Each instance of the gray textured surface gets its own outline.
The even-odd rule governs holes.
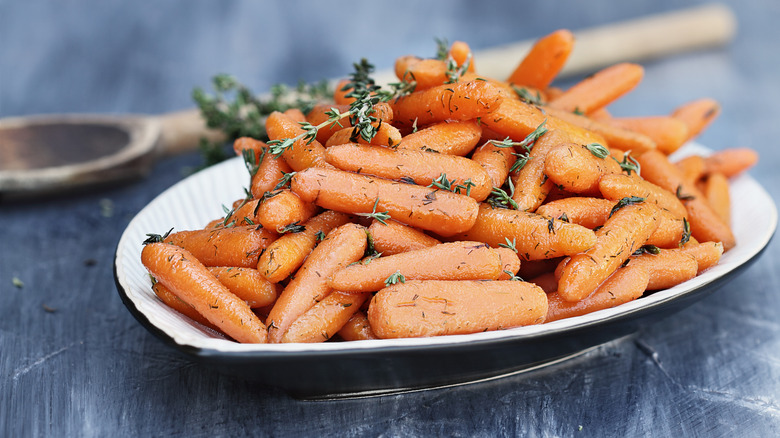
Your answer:
[[[780,249],[776,238],[753,266],[714,295],[632,337],[607,344],[573,360],[541,370],[481,384],[371,399],[327,402],[296,402],[282,393],[248,384],[194,365],[154,338],[130,316],[115,293],[111,265],[115,244],[131,217],[158,193],[182,178],[182,169],[199,164],[197,153],[159,162],[152,177],[133,184],[42,203],[0,204],[0,436],[166,436],[327,435],[412,436],[778,436],[780,432]],[[159,113],[189,107],[192,86],[206,86],[213,73],[231,72],[260,92],[274,82],[342,75],[359,56],[367,56],[381,68],[403,53],[432,53],[434,36],[466,40],[475,48],[531,37],[562,27],[574,29],[694,3],[666,1],[614,2],[395,2],[389,3],[305,2],[108,1],[60,2],[0,0],[0,116],[55,112]],[[738,14],[740,30],[732,46],[648,63],[644,83],[614,107],[615,114],[663,114],[686,100],[711,95],[723,104],[723,114],[700,141],[715,149],[745,144],[758,150],[763,160],[751,173],[776,200],[780,199],[777,140],[780,136],[780,86],[777,80],[780,3],[769,1],[729,2]],[[25,283],[21,289],[12,285],[13,277]]]

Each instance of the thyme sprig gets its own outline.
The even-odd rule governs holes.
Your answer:
[[[506,137],[503,141],[490,140],[490,143],[499,148],[515,148],[515,152],[511,152],[517,159],[510,169],[510,173],[512,173],[523,168],[530,158],[530,153],[537,140],[549,130],[545,127],[547,119],[545,119],[529,134],[520,142],[513,141],[510,137]],[[522,152],[517,152],[518,149],[522,149]]]
[[[370,218],[375,219],[384,225],[388,225],[387,224],[386,220],[390,219],[389,211],[381,212],[376,211],[378,204],[378,198],[374,202],[372,213],[355,213],[356,215]]]
[[[390,286],[394,284],[401,283],[405,283],[405,277],[401,274],[400,270],[397,270],[397,271],[389,276],[384,282],[385,286]]]
[[[627,206],[637,204],[645,201],[647,199],[643,197],[633,196],[629,196],[623,198],[619,200],[611,210],[608,217],[612,217],[618,210]]]

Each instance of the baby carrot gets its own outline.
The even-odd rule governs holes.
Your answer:
[[[550,107],[544,109],[549,115],[590,132],[594,135],[598,136],[603,140],[595,142],[606,145],[612,149],[617,149],[625,151],[631,151],[637,154],[649,150],[653,150],[658,147],[653,140],[646,135],[611,125],[605,122],[592,119],[588,117]],[[594,141],[588,142],[581,142],[583,145]]]
[[[712,241],[717,242],[722,242],[725,250],[732,248],[736,243],[735,238],[729,226],[721,220],[719,216],[715,213],[706,201],[704,196],[694,185],[687,181],[679,169],[670,162],[665,155],[657,151],[650,151],[644,153],[637,158],[641,166],[643,178],[669,191],[678,194],[687,210],[691,233],[700,242]]]
[[[536,41],[529,52],[511,74],[506,81],[519,85],[527,85],[542,90],[547,89],[564,65],[574,46],[574,36],[569,30],[560,29]]]
[[[498,280],[511,280],[519,271],[521,266],[521,262],[515,251],[506,247],[499,247],[494,249],[494,250],[499,256],[502,268]]]
[[[434,124],[402,137],[401,143],[397,145],[398,149],[436,151],[443,154],[463,156],[472,151],[479,141],[482,133],[481,125],[472,119],[464,121],[446,121]]]
[[[705,173],[720,173],[729,178],[738,175],[756,164],[758,160],[758,155],[754,150],[747,148],[731,148],[718,151],[704,158],[704,169]]]
[[[363,293],[357,294],[334,291],[313,306],[294,321],[281,339],[282,343],[302,342],[307,343],[323,342],[328,340],[340,330],[367,299],[371,297],[371,293]]]
[[[704,182],[704,188],[703,193],[706,198],[707,202],[716,214],[729,226],[731,222],[731,206],[729,188],[729,183],[727,177],[723,174],[719,172],[715,172],[709,174]]]
[[[468,62],[466,69],[467,72],[475,73],[475,64],[470,46],[466,42],[460,41],[454,41],[450,47],[448,54],[455,62],[458,67],[461,67]]]
[[[254,155],[257,163],[260,159],[263,154],[263,150],[268,146],[264,142],[248,137],[242,137],[235,140],[233,144],[233,149],[237,156],[242,157],[245,151],[251,151]]]
[[[620,63],[606,68],[584,79],[567,90],[563,94],[547,103],[550,107],[570,112],[577,112],[587,115],[607,105],[636,87],[643,77],[644,70],[640,65],[631,63]]]
[[[673,111],[671,116],[685,123],[688,128],[688,140],[694,138],[708,126],[720,113],[720,106],[715,100],[707,98],[692,101],[680,106]]]
[[[298,123],[306,121],[306,117],[303,113],[299,108],[292,108],[285,110],[283,113],[291,119]]]
[[[709,242],[695,243],[691,244],[690,242],[677,251],[692,255],[696,259],[698,266],[698,274],[711,267],[717,264],[724,250],[723,245],[719,242]]]
[[[457,120],[462,121],[474,119],[488,115],[500,105],[503,97],[496,87],[484,81],[473,81],[446,84],[415,92],[400,98],[392,103],[394,121],[404,126],[423,125],[450,120]]]
[[[424,186],[446,187],[458,193],[465,194],[479,201],[486,199],[491,192],[492,187],[489,175],[478,163],[464,157],[414,150],[394,150],[350,143],[331,147],[326,150],[326,160],[337,168],[343,170],[377,176],[388,179],[409,182]]]
[[[253,198],[262,198],[264,194],[273,190],[279,183],[284,174],[292,171],[288,164],[281,158],[267,152],[266,150],[255,173],[252,177],[250,190]]]
[[[329,120],[330,116],[328,113],[335,111],[340,114],[347,112],[351,107],[348,105],[340,105],[318,104],[313,107],[311,111],[307,114],[307,121],[313,125],[317,126]],[[337,131],[343,128],[352,126],[349,118],[344,118],[335,123],[327,124],[318,130],[316,138],[321,144],[326,144],[330,137]],[[392,123],[393,118],[392,109],[388,103],[380,102],[373,106],[373,113],[370,115],[385,123]]]
[[[371,301],[368,312],[368,317],[373,331],[379,338],[423,337],[481,332],[542,323],[547,312],[547,301],[545,293],[533,284],[520,281],[463,281],[419,280],[396,284],[378,292]]]
[[[307,220],[317,212],[317,206],[311,203],[301,200],[300,197],[288,189],[282,189],[276,194],[264,200],[260,204],[256,211],[255,222],[259,223],[266,229],[279,233],[283,233],[289,231],[291,226],[299,225]]]
[[[305,139],[300,139],[294,143],[292,147],[285,150],[281,155],[285,162],[295,171],[299,171],[309,167],[316,166],[324,162],[324,154],[325,148],[315,139],[310,142]],[[281,140],[295,137],[304,132],[300,124],[281,112],[273,112],[267,117],[265,126],[268,137],[272,140]]]
[[[505,137],[509,137],[515,141],[521,141],[536,129],[544,122],[547,129],[552,130],[560,129],[565,131],[570,135],[573,142],[583,144],[595,143],[606,144],[605,140],[601,135],[571,123],[549,113],[550,108],[546,108],[544,113],[537,107],[517,99],[504,99],[498,107],[488,115],[481,118],[481,124]],[[565,112],[559,111],[563,114],[570,114]]]
[[[333,133],[324,145],[329,148],[335,145],[339,145],[352,142],[356,142],[362,144],[367,144],[392,147],[396,146],[400,143],[402,136],[398,129],[388,123],[382,123],[378,125],[376,133],[370,142],[365,141],[359,134],[356,134],[354,128],[350,127],[343,128]]]
[[[400,275],[406,280],[495,280],[504,272],[501,258],[497,252],[486,244],[479,242],[450,242],[434,246],[374,259],[369,262],[350,265],[334,273],[329,283],[333,289],[346,292],[364,292],[377,291],[388,285],[388,279],[395,275]],[[435,264],[429,263],[435,259]]]
[[[349,105],[356,99],[353,97],[349,97],[345,96],[351,91],[348,89],[345,90],[345,87],[349,82],[348,78],[339,80],[334,88],[334,92],[333,99],[336,104],[341,105]]]
[[[545,158],[548,152],[557,146],[570,143],[571,138],[564,130],[553,130],[547,132],[537,139],[530,152],[528,160],[513,176],[513,182],[515,189],[512,197],[518,206],[517,210],[533,212],[541,205],[552,188],[553,183],[545,173]]]
[[[168,236],[165,241],[185,249],[203,264],[207,266],[226,266],[255,268],[260,253],[276,238],[276,234],[265,229],[252,225],[212,229],[179,231]]]
[[[546,322],[582,315],[617,306],[641,297],[645,290],[649,280],[649,274],[643,267],[629,265],[619,269],[603,282],[592,294],[576,302],[567,301],[557,292],[547,293],[549,306],[546,318]]]
[[[497,247],[506,245],[514,247],[520,257],[524,260],[532,260],[547,259],[567,255],[576,254],[592,247],[596,241],[596,237],[593,231],[581,226],[548,218],[532,213],[493,207],[484,203],[479,206],[479,212],[475,224],[467,231],[451,237],[455,240],[464,240],[485,242],[493,247]]]
[[[489,176],[493,187],[502,187],[507,178],[512,167],[516,161],[513,148],[508,148],[500,147],[491,141],[487,141],[473,152],[471,159],[483,167]]]
[[[611,118],[603,122],[609,125],[639,133],[647,136],[654,141],[658,150],[668,155],[680,148],[689,139],[688,127],[685,123],[678,119],[668,116],[654,116],[650,117],[633,117]]]
[[[705,169],[704,158],[699,155],[690,155],[675,162],[674,164],[682,173],[685,180],[692,184],[698,181],[705,173]]]
[[[612,173],[621,173],[622,169],[617,162],[608,156],[599,156],[588,148],[593,145],[579,145],[571,143],[552,148],[545,156],[544,165],[544,172],[550,180],[564,190],[574,193],[594,196],[599,193],[599,180],[605,175]]]
[[[257,269],[237,267],[208,267],[209,271],[224,285],[235,295],[245,301],[251,308],[255,308],[267,306],[273,303],[276,299],[280,290],[279,286],[270,282],[261,276]]]
[[[537,208],[536,213],[549,218],[564,220],[563,218],[574,224],[578,224],[590,229],[593,229],[604,224],[608,218],[611,210],[615,206],[615,201],[607,199],[590,197],[569,197],[549,202]]]
[[[640,203],[625,206],[616,211],[603,227],[596,231],[596,242],[594,246],[583,253],[573,255],[563,267],[560,274],[558,292],[562,298],[568,301],[578,301],[588,296],[622,264],[633,253],[646,242],[657,226],[658,208],[651,204]]]
[[[698,265],[694,256],[677,250],[669,250],[661,249],[656,253],[650,253],[644,252],[638,255],[632,255],[627,266],[639,266],[647,270],[649,277],[649,281],[647,286],[647,290],[658,290],[670,288],[691,279],[697,275]]]
[[[270,282],[277,283],[289,277],[304,261],[316,244],[318,236],[327,235],[332,229],[345,224],[349,221],[349,216],[339,212],[325,211],[303,223],[303,230],[285,234],[270,244],[260,256],[257,266],[257,271]]]
[[[193,307],[182,300],[161,283],[155,280],[153,282],[152,288],[156,295],[169,307],[196,322],[220,333],[219,328],[210,322]]]
[[[175,295],[193,307],[210,322],[236,341],[246,343],[266,343],[266,327],[244,301],[234,295],[208,271],[206,267],[185,249],[162,242],[145,244],[141,254],[142,263],[155,279],[172,291]]]
[[[372,332],[366,313],[358,309],[350,318],[338,332],[340,338],[346,341],[366,340],[375,339],[380,339]]]
[[[668,211],[678,218],[688,217],[685,207],[675,194],[675,193],[660,187],[652,182],[639,178],[634,175],[631,176],[623,174],[606,174],[598,182],[599,190],[604,198],[616,201],[623,198],[633,196],[645,198],[645,202],[655,204],[660,208]]]
[[[385,256],[401,253],[433,246],[441,243],[436,239],[415,228],[403,224],[391,219],[383,223],[374,219],[368,229],[369,234],[372,238],[375,250]]]
[[[400,222],[443,235],[450,235],[470,229],[477,217],[478,205],[475,200],[465,195],[456,194],[449,191],[390,181],[333,169],[312,168],[297,173],[292,179],[292,190],[307,202],[313,202],[322,207],[328,209],[366,216],[386,215]]]
[[[284,289],[271,310],[267,319],[269,342],[278,343],[293,322],[318,302],[325,298],[331,291],[326,279],[336,271],[359,259],[363,256],[366,246],[366,232],[364,227],[354,224],[345,224],[331,231],[319,245],[314,248],[294,277]]]

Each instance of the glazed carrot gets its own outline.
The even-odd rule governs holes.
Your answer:
[[[622,170],[619,164],[611,158],[598,156],[588,148],[589,146],[570,143],[554,147],[546,153],[544,163],[544,172],[550,180],[561,188],[569,192],[587,195],[595,195],[599,193],[599,181],[603,176],[611,173],[619,174]]]
[[[444,154],[464,156],[473,150],[479,141],[482,133],[481,125],[473,120],[465,121],[446,121],[434,124],[402,137],[401,143],[397,145],[398,149],[435,151]]]
[[[347,79],[340,79],[334,88],[334,92],[333,99],[336,104],[341,105],[349,105],[356,99],[353,97],[349,97],[345,96],[352,90],[350,89],[344,89],[350,81]]]
[[[377,291],[387,286],[387,281],[391,276],[400,274],[406,281],[411,280],[495,280],[503,273],[503,264],[498,252],[481,242],[450,242],[434,246],[374,259],[369,262],[350,265],[334,273],[329,284],[333,289],[346,292],[366,292]]]
[[[274,190],[279,183],[284,174],[292,171],[289,165],[281,157],[277,157],[267,152],[266,150],[256,172],[252,177],[250,190],[253,198],[262,198],[265,193]]]
[[[375,136],[368,142],[355,132],[354,128],[350,127],[343,128],[332,134],[325,145],[327,149],[335,145],[339,145],[354,142],[362,144],[367,144],[385,146],[391,147],[396,146],[400,143],[402,136],[399,130],[388,123],[381,123],[378,126]]]
[[[326,279],[338,270],[362,257],[366,247],[366,231],[364,227],[354,224],[346,224],[332,230],[319,245],[315,247],[288,285],[284,289],[274,305],[267,319],[269,342],[277,343],[281,342],[282,338],[292,323],[318,302],[325,298],[331,291]]]
[[[401,253],[433,246],[441,243],[436,239],[415,228],[403,224],[391,219],[382,223],[374,219],[368,229],[368,231],[373,241],[375,250],[385,256]]]
[[[329,112],[337,111],[340,114],[349,111],[350,105],[337,105],[318,104],[313,107],[311,111],[307,114],[307,121],[316,127],[330,119]],[[327,124],[318,130],[316,139],[322,144],[326,144],[329,138],[337,131],[344,128],[352,126],[349,118],[344,118],[335,123]],[[384,123],[392,124],[393,118],[392,109],[388,103],[382,102],[373,105],[373,111],[371,116],[377,118],[377,126],[380,120]]]
[[[578,301],[588,296],[622,264],[633,253],[646,242],[657,226],[658,208],[651,204],[640,203],[626,206],[616,211],[603,227],[596,231],[596,242],[593,247],[582,253],[573,255],[560,271],[558,294],[567,301]]]
[[[678,217],[666,210],[660,210],[658,217],[658,226],[648,239],[646,244],[656,246],[660,248],[675,248],[679,246],[683,238],[685,231],[685,227],[684,218]]]
[[[165,286],[161,283],[155,280],[153,282],[152,289],[159,298],[169,307],[196,322],[220,333],[219,328],[210,322],[193,307],[179,298]]]
[[[674,162],[675,166],[681,171],[685,180],[692,184],[696,182],[704,175],[705,169],[704,158],[699,155],[691,155]]]
[[[553,130],[547,132],[537,139],[529,154],[529,158],[523,167],[518,170],[513,177],[513,182],[515,189],[512,197],[518,206],[518,210],[533,212],[541,205],[552,188],[554,182],[545,175],[545,158],[548,152],[557,146],[570,143],[571,138],[564,130]]]
[[[443,235],[450,235],[470,229],[477,217],[478,204],[472,198],[447,191],[406,184],[337,170],[312,168],[297,173],[292,180],[292,190],[307,202],[313,202],[324,208],[349,213],[364,215],[385,212],[392,218],[400,222]]]
[[[639,65],[631,63],[620,63],[603,69],[584,79],[567,90],[560,96],[548,102],[549,107],[571,112],[577,112],[586,115],[606,106],[633,89],[642,79],[645,70]]]
[[[583,144],[595,143],[606,144],[606,140],[601,135],[575,125],[558,117],[552,116],[546,107],[544,113],[537,107],[520,100],[510,99],[504,99],[496,110],[480,119],[483,125],[505,137],[509,137],[516,141],[521,141],[538,127],[541,123],[545,122],[545,127],[549,130],[562,129],[570,135],[573,142]]]
[[[472,52],[469,45],[465,42],[461,41],[454,41],[450,47],[448,54],[455,62],[458,67],[462,67],[464,64],[468,63],[465,71],[473,73],[476,71]]]
[[[714,99],[704,98],[687,103],[675,109],[672,113],[672,117],[680,120],[685,123],[688,128],[688,140],[694,138],[706,128],[720,113],[720,105]]]
[[[649,280],[649,274],[643,267],[629,265],[619,269],[608,278],[590,295],[576,302],[567,301],[557,292],[547,294],[549,306],[546,318],[546,322],[582,315],[617,306],[634,300],[641,297]]]
[[[502,268],[498,280],[511,280],[519,271],[521,266],[521,262],[515,251],[509,248],[504,247],[494,248],[494,250],[499,256]]]
[[[677,251],[692,255],[697,260],[698,268],[698,274],[711,267],[717,264],[724,251],[723,245],[719,242],[709,242],[695,243],[691,244],[690,242]]]
[[[155,279],[165,286],[178,297],[193,307],[210,322],[236,341],[246,343],[266,343],[266,327],[244,301],[234,295],[208,271],[208,269],[186,250],[177,246],[161,242],[145,244],[141,254],[142,263]]]
[[[513,148],[506,148],[497,146],[492,141],[487,141],[472,153],[471,160],[483,167],[489,176],[492,187],[502,187],[507,178],[512,167],[516,161]]]
[[[543,90],[547,89],[564,65],[574,46],[574,36],[570,31],[563,29],[554,32],[538,40],[509,77],[507,81],[514,84],[531,86]]]
[[[411,126],[415,124],[419,126],[449,120],[455,120],[464,121],[486,116],[495,110],[500,105],[503,98],[499,90],[494,86],[484,81],[472,81],[440,85],[426,90],[416,91],[391,103],[394,116],[394,124],[398,123],[404,126]]]
[[[291,108],[284,111],[284,114],[296,122],[304,122],[307,120],[306,117],[302,111],[298,108]]]
[[[317,166],[324,162],[324,147],[315,139],[310,142],[304,139],[300,139],[294,143],[293,147],[285,150],[281,156],[288,165],[295,171],[299,171],[312,166]],[[293,138],[304,132],[300,124],[284,114],[279,112],[273,112],[267,117],[265,126],[269,139],[274,140],[281,140],[289,138]]]
[[[443,61],[436,59],[425,59],[411,55],[396,58],[394,69],[396,76],[402,81],[415,83],[415,90],[420,91],[444,84],[448,79],[446,75],[446,66]]]
[[[257,269],[236,267],[208,267],[209,271],[224,285],[234,294],[241,299],[247,302],[250,308],[255,308],[267,306],[273,303],[276,299],[280,290],[279,286],[270,282],[261,276]]]
[[[366,340],[375,339],[379,339],[373,332],[372,330],[366,314],[362,310],[357,310],[338,332],[340,338],[346,341]]]
[[[256,211],[255,222],[260,224],[266,229],[279,233],[283,233],[289,230],[290,226],[298,225],[306,221],[314,215],[317,211],[317,206],[311,203],[301,200],[300,197],[288,189],[282,189],[276,194],[264,200],[259,206]]]
[[[693,255],[674,249],[660,249],[657,254],[645,253],[631,256],[628,266],[639,266],[647,270],[649,277],[649,281],[647,286],[647,290],[658,290],[670,288],[693,278],[697,275],[698,265],[696,259]]]
[[[613,118],[611,113],[610,112],[607,108],[601,108],[597,110],[588,115],[589,118],[600,121],[609,121]]]
[[[258,199],[245,199],[238,203],[234,207],[223,220],[220,225],[224,226],[247,225],[255,225],[255,216],[260,200]]]
[[[679,193],[687,210],[691,233],[698,241],[703,242],[709,241],[722,242],[725,250],[732,248],[736,243],[734,236],[729,226],[723,222],[707,203],[703,194],[692,184],[688,182],[678,168],[669,162],[666,156],[656,151],[649,151],[637,157],[642,169],[642,174],[645,179],[661,187],[674,193]]]
[[[596,238],[593,231],[579,225],[571,224],[558,220],[551,220],[537,214],[493,207],[484,203],[479,206],[479,212],[475,224],[467,231],[450,238],[456,240],[466,240],[484,242],[495,248],[508,243],[513,244],[522,260],[534,260],[554,258],[559,256],[575,254],[586,250],[595,244]]]
[[[313,306],[293,322],[282,338],[281,343],[303,342],[307,343],[324,342],[336,334],[359,309],[362,304],[371,297],[370,293],[357,294],[334,291]]]
[[[381,338],[420,337],[472,333],[542,323],[547,312],[546,294],[536,285],[519,281],[451,281],[429,280],[399,283],[378,292],[373,298],[369,307],[368,316],[373,332]]]
[[[708,203],[719,217],[729,226],[731,222],[731,205],[728,180],[726,176],[719,172],[715,172],[708,175],[704,183],[704,188],[703,193]]]
[[[609,125],[613,126],[642,134],[653,140],[658,150],[668,155],[680,148],[689,139],[688,127],[683,121],[669,116],[654,116],[652,117],[633,117],[611,118],[601,121]]]
[[[257,163],[260,159],[260,157],[264,154],[263,150],[268,146],[264,142],[248,137],[242,137],[235,140],[233,144],[233,149],[237,156],[242,157],[245,150],[252,151],[254,154]]]
[[[325,159],[338,169],[377,176],[398,181],[411,182],[421,186],[450,187],[457,193],[465,194],[479,201],[486,199],[491,192],[492,187],[489,175],[479,164],[463,157],[416,150],[388,149],[350,143],[327,148]]]
[[[563,220],[564,217],[570,222],[574,224],[578,224],[590,229],[593,229],[604,224],[608,218],[611,210],[615,206],[615,201],[607,199],[590,197],[571,197],[549,202],[536,209],[536,213],[546,217]]]
[[[649,137],[643,134],[614,126],[606,123],[573,113],[568,112],[550,107],[544,109],[549,115],[591,132],[593,135],[597,135],[603,140],[594,142],[604,144],[610,148],[633,152],[636,154],[649,150],[653,150],[657,148],[655,142]],[[582,142],[584,144],[591,142]]]
[[[304,222],[302,231],[284,234],[269,245],[259,258],[257,269],[269,282],[277,283],[289,277],[304,261],[316,244],[319,236],[326,235],[333,229],[349,222],[349,216],[339,212],[326,211]]]
[[[730,148],[717,151],[704,158],[704,163],[705,173],[720,173],[729,178],[733,177],[743,172],[757,163],[758,159],[758,155],[754,150],[747,148]]]
[[[276,234],[265,229],[252,225],[213,229],[180,231],[168,236],[165,241],[183,248],[189,252],[203,264],[209,266],[256,267],[258,258],[261,252],[276,238]]]
[[[645,202],[655,204],[660,208],[668,211],[678,218],[687,217],[687,212],[684,206],[674,193],[648,181],[637,177],[623,174],[610,174],[602,176],[598,184],[599,190],[604,198],[616,201],[623,198],[633,196],[645,198]]]

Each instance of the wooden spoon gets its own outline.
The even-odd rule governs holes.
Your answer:
[[[158,116],[58,115],[9,118],[0,120],[0,195],[4,198],[51,194],[141,176],[148,172],[155,159],[163,154],[173,154],[193,150],[198,146],[200,137],[205,136],[213,141],[222,137],[220,133],[207,130],[197,109]],[[651,16],[576,32],[576,46],[562,74],[579,74],[594,71],[620,61],[642,61],[685,51],[723,45],[733,37],[736,28],[733,13],[723,5],[711,5]],[[474,53],[479,72],[487,77],[505,78],[529,49],[534,41],[525,41]],[[389,70],[375,74],[378,83],[394,81],[394,74]]]

